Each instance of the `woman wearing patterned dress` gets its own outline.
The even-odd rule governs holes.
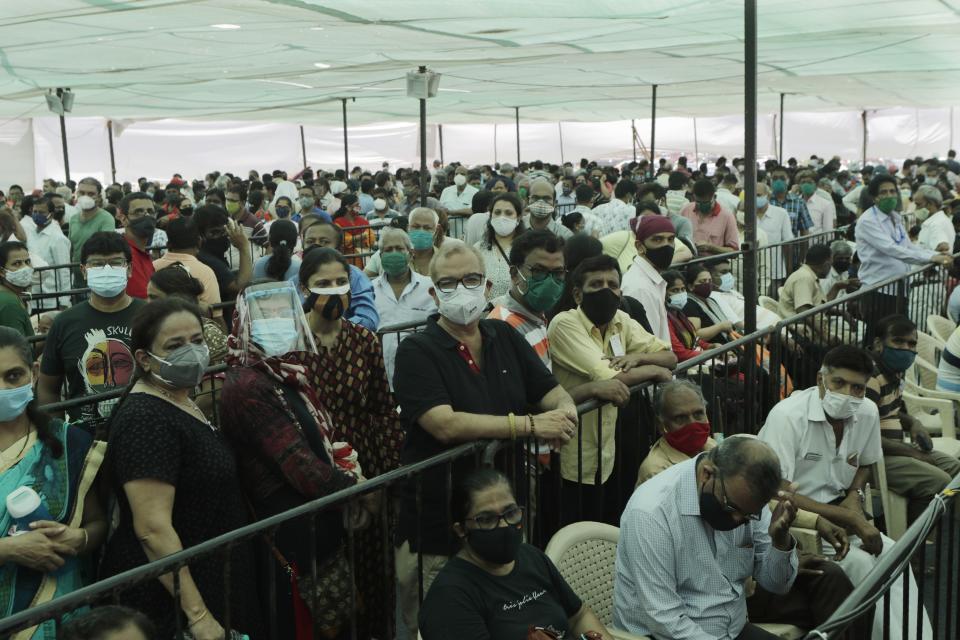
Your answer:
[[[350,443],[356,451],[366,477],[371,478],[398,467],[400,463],[400,451],[404,436],[386,374],[380,341],[375,333],[342,317],[350,302],[349,270],[346,260],[335,250],[317,247],[305,252],[299,275],[302,291],[306,298],[304,308],[322,363],[314,370],[313,385],[331,414],[334,437]],[[384,576],[384,567],[393,567],[390,550],[383,545],[379,512],[371,524],[358,534],[356,547],[359,551],[356,572],[364,610],[361,621],[380,627],[370,629],[374,636],[384,637],[388,620],[394,614],[384,589],[393,588],[392,576]]]

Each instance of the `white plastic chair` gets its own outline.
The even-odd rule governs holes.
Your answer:
[[[942,353],[945,349],[945,341],[940,340],[929,334],[922,331],[918,331],[918,337],[917,352],[918,356],[935,367],[938,365]]]
[[[949,319],[941,316],[931,314],[927,316],[927,326],[931,335],[945,344],[954,331],[957,327],[956,323]]]
[[[908,414],[918,419],[930,433],[934,434],[932,438],[934,449],[954,457],[960,457],[960,442],[956,437],[956,413],[954,404],[951,400],[940,398],[926,397],[915,393],[908,389],[903,392],[903,398],[906,410]]]
[[[897,540],[904,534],[907,528],[907,498],[888,489],[884,460],[881,456],[880,461],[874,465],[873,473],[878,485],[875,491],[879,493],[883,508],[886,527],[886,534],[892,539]],[[873,495],[869,491],[866,495]]]
[[[611,628],[613,613],[613,593],[615,569],[616,548],[619,537],[619,529],[610,525],[594,522],[579,522],[564,527],[552,537],[545,551],[573,590],[591,609],[617,640],[640,640],[649,638]],[[801,629],[792,625],[776,624],[761,624],[760,627],[784,640],[797,640],[805,635]]]
[[[763,308],[775,314],[782,319],[780,311],[778,302],[772,298],[767,296],[759,296],[758,300],[758,304]]]

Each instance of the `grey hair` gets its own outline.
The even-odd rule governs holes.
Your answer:
[[[460,240],[452,238],[447,238],[435,252],[430,262],[429,269],[430,276],[432,281],[436,282],[436,274],[440,261],[455,255],[470,253],[476,258],[479,264],[480,273],[486,276],[486,265],[483,254],[477,247],[469,245]]]
[[[412,249],[412,244],[408,234],[402,229],[395,227],[386,226],[381,230],[379,239],[378,240],[378,248],[382,251],[383,247],[390,241],[399,237],[408,251]]]
[[[840,240],[836,240],[830,244],[830,248],[831,252],[834,257],[841,255],[853,255],[853,249],[847,241],[842,239]]]
[[[409,212],[408,220],[412,219],[414,215],[420,213],[429,212],[433,218],[434,224],[439,225],[439,217],[438,213],[434,210],[430,208],[426,207],[418,207]]]
[[[687,380],[681,379],[677,379],[657,386],[653,397],[652,406],[655,418],[656,417],[661,419],[663,408],[667,400],[667,396],[684,389],[696,394],[701,403],[706,407],[706,403],[701,388]]]
[[[738,475],[743,477],[751,491],[758,495],[764,503],[776,496],[782,481],[781,467],[778,457],[770,446],[756,438],[732,437],[725,439],[707,455],[716,466],[719,474],[724,477],[734,477]]]
[[[758,182],[756,188],[756,195],[769,195],[770,189],[768,185],[764,182]],[[763,189],[764,194],[759,193]]]
[[[830,178],[824,177],[819,179],[817,183],[819,187],[824,188],[828,193],[832,193],[832,182]]]
[[[942,192],[934,186],[926,184],[919,187],[914,195],[915,200],[917,195],[922,196],[925,202],[932,201],[936,203],[938,209],[942,206],[943,202]]]

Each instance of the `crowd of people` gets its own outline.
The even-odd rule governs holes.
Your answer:
[[[960,239],[959,165],[952,150],[947,160],[911,158],[896,166],[846,167],[836,158],[764,163],[756,189],[757,237],[764,252],[755,284],[743,280],[743,159],[689,167],[686,158],[623,164],[434,165],[428,177],[411,170],[208,174],[203,180],[101,185],[94,177],[63,185],[51,179],[29,194],[11,185],[0,216],[0,477],[5,497],[24,487],[38,495],[45,515],[22,527],[0,501],[0,597],[8,615],[349,487],[472,441],[502,440],[514,454],[492,471],[468,456],[316,515],[289,520],[266,536],[230,545],[159,579],[141,582],[119,593],[119,604],[75,612],[60,638],[170,638],[180,623],[195,639],[332,637],[387,638],[395,622],[401,639],[614,637],[534,542],[583,519],[619,525],[612,628],[657,638],[770,638],[757,622],[787,622],[807,627],[825,621],[893,544],[865,515],[870,465],[885,464],[890,489],[907,497],[914,518],[960,469],[960,460],[936,450],[923,425],[904,410],[902,381],[917,352],[917,330],[895,285],[854,294],[930,262],[951,270]],[[748,348],[729,344],[746,333],[746,286],[771,296],[778,311],[757,307],[758,327],[852,297]],[[913,575],[891,589],[891,638],[917,607]],[[817,530],[828,558],[799,549],[790,527]],[[850,637],[883,637],[883,614],[858,618]],[[804,354],[771,373],[754,347]],[[645,382],[657,390],[646,408],[630,389]],[[29,631],[30,638],[58,637],[51,620]],[[849,331],[831,331],[828,316],[837,316]],[[682,363],[717,355],[694,370]],[[578,414],[577,406],[590,400],[601,406]],[[749,367],[761,382],[752,388],[744,374]],[[788,382],[771,392],[770,375]],[[945,366],[960,366],[948,347]],[[513,487],[507,476],[534,479]]]

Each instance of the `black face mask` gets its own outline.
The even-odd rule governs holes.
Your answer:
[[[729,531],[741,526],[742,522],[738,524],[724,508],[720,501],[716,496],[713,491],[707,491],[703,487],[699,496],[699,503],[701,516],[714,530],[721,531]]]
[[[836,272],[842,274],[848,272],[851,265],[851,261],[833,261],[833,267]]]
[[[470,547],[480,558],[492,564],[507,564],[515,560],[522,540],[522,529],[517,526],[506,526],[488,530],[469,530],[467,536]]]
[[[206,251],[214,255],[221,256],[225,254],[229,248],[231,241],[225,236],[215,238],[207,239],[204,245]]]
[[[139,238],[146,240],[152,239],[156,228],[156,220],[150,216],[142,216],[142,217],[129,221],[128,226],[132,233]]]
[[[598,326],[608,324],[614,317],[620,305],[621,298],[610,289],[605,289],[600,290],[583,294],[580,307],[583,312],[591,322]]]
[[[675,252],[675,248],[672,244],[652,249],[645,247],[645,255],[654,267],[659,271],[664,271],[670,267]]]
[[[193,207],[184,207],[179,209],[179,211],[182,216],[187,217],[191,216],[193,213]]]

